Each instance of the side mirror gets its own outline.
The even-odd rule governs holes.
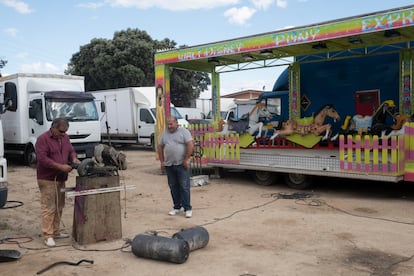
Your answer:
[[[100,108],[102,113],[104,113],[106,111],[106,107],[105,102],[101,101],[103,102],[100,102]]]
[[[6,111],[6,110],[15,112],[17,109],[17,88],[15,83],[10,82],[6,82],[5,85],[4,90],[5,88],[4,93],[3,103],[4,107],[3,110]]]

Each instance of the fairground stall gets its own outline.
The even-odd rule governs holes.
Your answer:
[[[190,126],[199,149],[198,153],[208,166],[216,168],[250,170],[257,182],[264,185],[270,185],[278,174],[284,176],[288,185],[295,188],[307,188],[315,175],[394,182],[405,181],[414,181],[414,123],[411,123],[413,110],[414,5],[294,28],[179,49],[160,51],[155,55],[155,68],[157,96],[157,134],[165,129],[165,119],[170,113],[170,67],[211,73],[213,122],[208,125]],[[220,117],[220,74],[277,66],[287,66],[288,70],[280,76],[272,90],[264,92],[247,111],[245,105],[233,120],[222,121]]]

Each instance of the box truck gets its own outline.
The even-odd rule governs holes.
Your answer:
[[[93,156],[94,148],[100,141],[100,129],[98,113],[92,94],[84,92],[84,77],[80,76],[57,75],[53,74],[39,74],[19,73],[0,78],[0,86],[4,87],[6,93],[12,93],[16,95],[16,109],[6,113],[2,117],[4,132],[4,142],[5,154],[22,156],[27,164],[33,166],[36,162],[35,144],[38,136],[49,129],[53,119],[60,117],[66,118],[70,122],[70,127],[67,133],[80,159]]]
[[[91,92],[98,104],[103,103],[105,107],[105,111],[101,109],[98,111],[101,122],[101,141],[104,143],[118,144],[143,145],[150,146],[155,149],[154,139],[155,133],[156,116],[155,99],[155,87],[129,87],[125,88],[113,89],[95,91]],[[180,125],[187,125],[188,123],[175,108],[171,105],[171,114],[177,118]],[[150,99],[154,98],[152,102]]]
[[[2,208],[7,202],[8,191],[7,170],[7,161],[4,157],[4,143],[3,130],[2,119],[0,116],[0,208]],[[6,93],[4,85],[0,85],[0,114],[4,113],[8,110],[16,110],[16,98],[17,100],[16,94],[10,93],[10,91]]]

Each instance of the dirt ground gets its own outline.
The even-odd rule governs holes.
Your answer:
[[[153,152],[145,149],[133,148],[125,150],[129,168],[121,173],[121,183],[128,185],[135,185],[135,189],[120,192],[122,225],[122,239],[81,245],[70,239],[57,240],[57,248],[46,248],[40,235],[40,204],[34,169],[11,163],[9,167],[9,200],[23,202],[22,206],[15,208],[0,209],[0,249],[14,249],[22,253],[19,260],[0,263],[0,275],[33,275],[52,264],[63,261],[75,263],[83,259],[93,260],[93,264],[83,263],[77,266],[63,264],[57,265],[42,273],[42,275],[194,275],[242,275],[273,276],[308,275],[414,275],[414,190],[411,184],[373,183],[354,180],[350,181],[328,178],[319,178],[311,190],[297,191],[287,188],[281,178],[275,186],[260,186],[253,183],[248,174],[240,172],[233,172],[220,179],[210,179],[209,184],[192,188],[193,217],[188,219],[181,215],[171,217],[166,214],[172,206],[165,175],[161,175],[158,163]],[[205,247],[191,252],[186,263],[179,264],[136,257],[128,245],[125,249],[125,240],[140,234],[157,232],[161,236],[170,237],[179,230],[201,225],[209,232],[209,244]],[[66,232],[72,233],[73,209],[73,198],[67,198],[63,219]],[[67,186],[73,187],[78,172],[72,171]],[[17,203],[10,202],[7,207]]]

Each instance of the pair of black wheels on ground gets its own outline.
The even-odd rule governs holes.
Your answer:
[[[296,173],[284,173],[283,176],[284,180],[288,187],[295,189],[305,189],[311,186],[312,182],[312,176]],[[267,186],[275,184],[276,181],[280,175],[274,172],[264,171],[252,171],[252,175],[255,182],[260,185]]]

